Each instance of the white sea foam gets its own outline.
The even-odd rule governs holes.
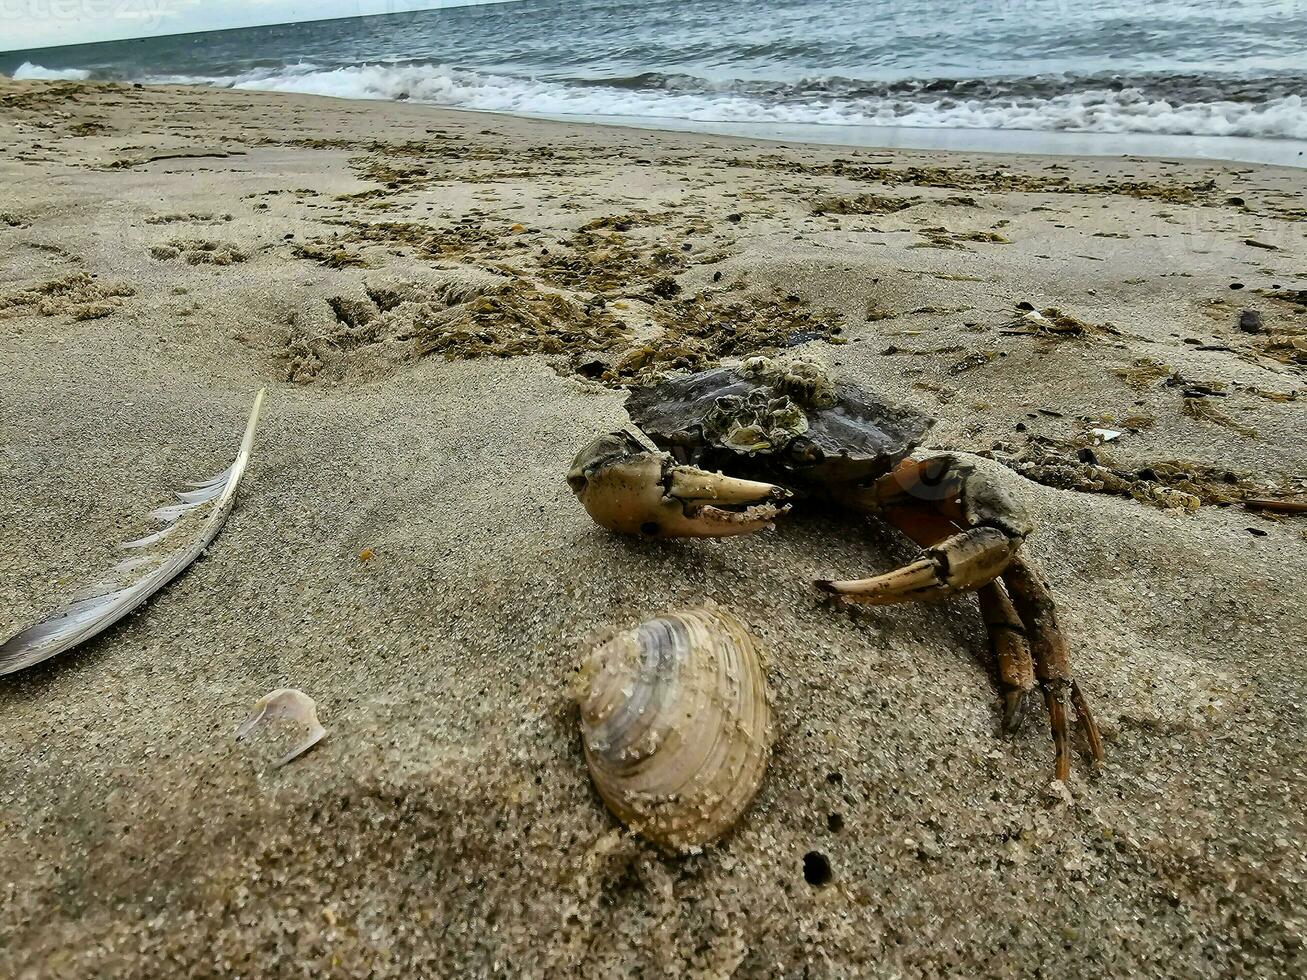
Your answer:
[[[555,116],[613,116],[712,123],[749,123],[1080,132],[1307,139],[1307,100],[1295,93],[1259,101],[1186,101],[1124,88],[1093,87],[1042,95],[1007,94],[976,99],[944,94],[937,98],[893,92],[839,96],[815,91],[809,96],[791,87],[782,98],[750,86],[674,84],[657,87],[610,86],[599,83],[577,84],[461,70],[431,64],[374,63],[332,69],[305,63],[229,76],[160,75],[143,79],[156,84],[207,84],[238,89],[304,93],[352,99],[405,100],[458,108]],[[15,78],[85,78],[88,72],[73,70],[55,72],[25,63]]]
[[[1007,97],[995,100],[944,98],[934,101],[887,96],[776,100],[720,89],[694,92],[606,87],[601,84],[578,85],[458,70],[426,64],[370,64],[331,69],[304,64],[222,78],[168,77],[151,81],[203,82],[241,89],[305,93],[353,99],[406,100],[461,108],[547,115],[598,115],[691,120],[697,122],[741,122],[863,126],[890,126],[1229,136],[1307,139],[1307,103],[1300,95],[1288,95],[1262,103],[1223,101],[1188,103],[1146,96],[1137,90],[1092,89],[1042,98]]]
[[[90,77],[90,71],[81,69],[50,69],[25,61],[20,67],[16,69],[12,77],[16,80],[84,80]]]

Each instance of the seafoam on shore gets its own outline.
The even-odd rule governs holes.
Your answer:
[[[1055,131],[1109,134],[1127,133],[1307,140],[1307,105],[1297,90],[1252,101],[1225,97],[1204,84],[1205,101],[1187,101],[1181,96],[1150,91],[1146,80],[1064,79],[1060,85],[1005,80],[976,84],[933,85],[928,82],[873,85],[826,80],[806,86],[771,83],[714,84],[704,79],[644,76],[612,83],[592,82],[582,85],[461,70],[434,64],[366,64],[332,68],[302,63],[274,69],[259,69],[232,75],[144,74],[139,80],[152,84],[202,84],[241,90],[303,93],[351,99],[411,101],[446,107],[555,116],[619,116],[661,121],[674,127],[676,122],[830,126]],[[88,79],[90,69],[49,69],[26,62],[14,72],[14,79]],[[1283,79],[1267,80],[1268,88],[1286,88]]]

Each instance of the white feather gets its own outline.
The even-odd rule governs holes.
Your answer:
[[[168,525],[155,533],[121,545],[125,549],[153,549],[192,522],[180,523],[182,519],[208,506],[208,512],[177,540],[174,547],[123,559],[102,578],[79,592],[73,602],[48,618],[18,634],[0,646],[0,675],[12,673],[57,655],[103,631],[142,604],[187,567],[205,550],[224,524],[235,502],[236,491],[247,465],[263,400],[267,389],[257,394],[238,454],[232,465],[216,476],[190,485],[196,489],[177,494],[180,503],[153,510],[152,515]]]

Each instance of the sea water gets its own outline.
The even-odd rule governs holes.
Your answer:
[[[0,72],[19,78],[113,79],[419,102],[456,108],[867,145],[1006,149],[1077,153],[1161,153],[1307,165],[1307,0],[1105,0],[526,0],[429,11],[1,53]]]

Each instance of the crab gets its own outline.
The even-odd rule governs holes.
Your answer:
[[[848,381],[836,381],[816,362],[753,357],[736,367],[716,368],[631,391],[626,409],[638,431],[624,430],[598,436],[578,453],[566,479],[593,520],[610,530],[647,538],[735,536],[767,528],[801,499],[884,519],[923,549],[920,559],[885,574],[859,579],[814,581],[815,587],[840,602],[873,605],[937,600],[973,591],[978,599],[1002,691],[1002,731],[1013,735],[1022,726],[1036,683],[1049,710],[1057,780],[1068,779],[1071,759],[1069,720],[1075,716],[1096,767],[1105,757],[1098,725],[1071,668],[1067,646],[1047,582],[1022,548],[1033,522],[997,479],[960,457],[946,454],[923,459],[909,458],[934,422],[914,409],[887,404]]]

